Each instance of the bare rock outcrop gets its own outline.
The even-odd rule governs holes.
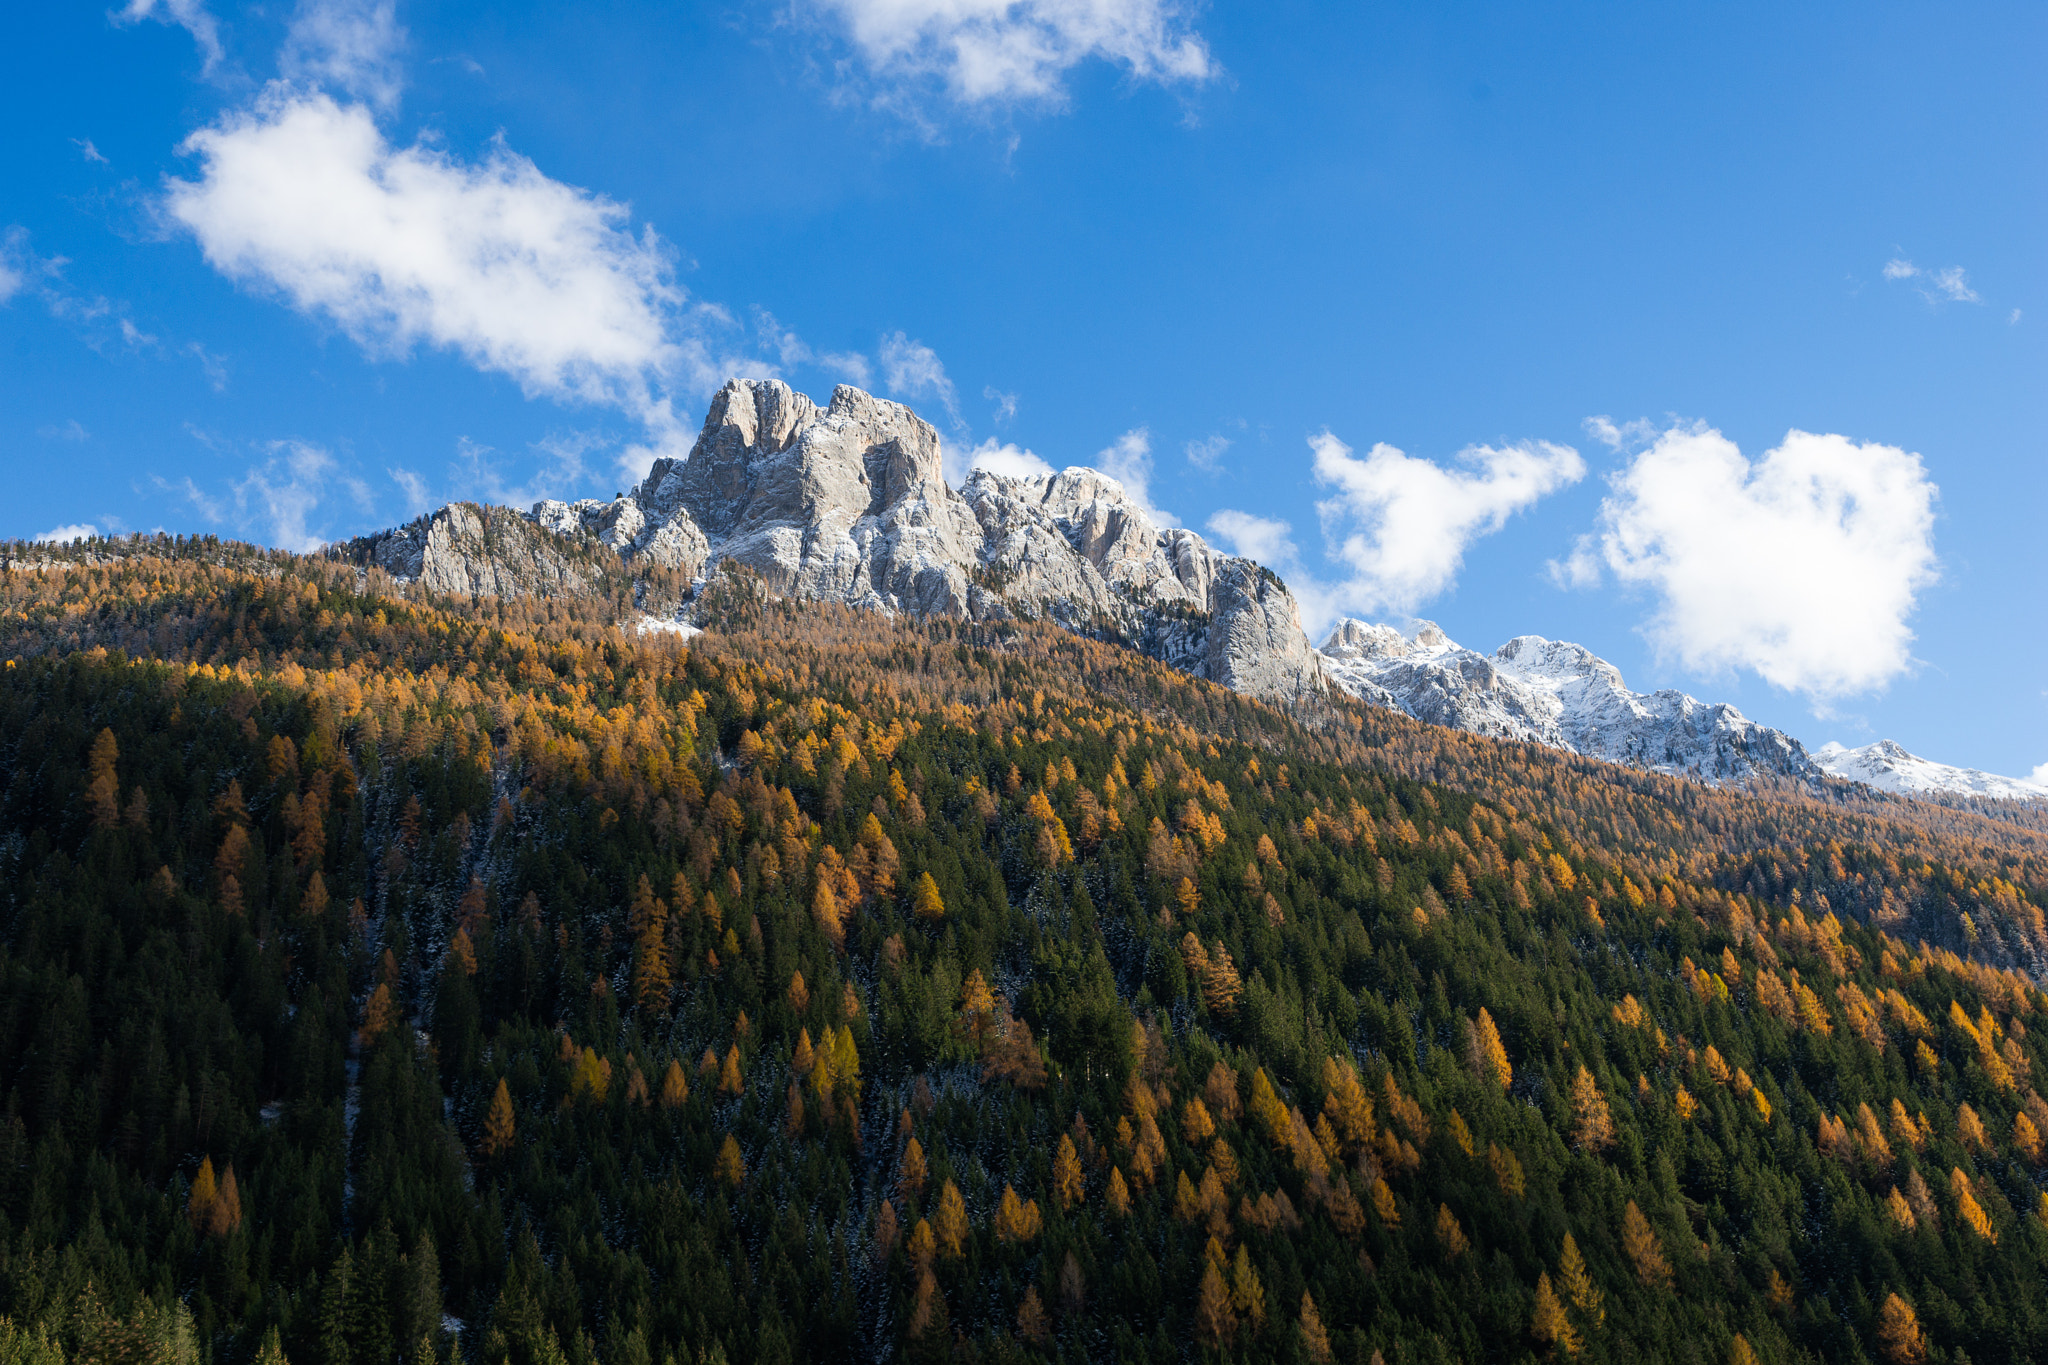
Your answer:
[[[331,553],[360,567],[378,567],[400,581],[415,581],[434,592],[494,596],[592,596],[603,592],[608,578],[620,577],[617,560],[582,536],[564,536],[507,508],[455,502],[406,525],[339,545]]]

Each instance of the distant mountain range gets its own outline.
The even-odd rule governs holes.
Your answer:
[[[2048,798],[2048,786],[1920,760],[1888,741],[1851,751],[1834,744],[1816,752],[1724,704],[1707,704],[1679,691],[1631,692],[1614,666],[1578,645],[1522,635],[1488,655],[1459,646],[1428,621],[1408,632],[1347,618],[1315,650],[1285,583],[1252,560],[1219,552],[1193,531],[1163,526],[1113,478],[1079,466],[1041,479],[975,471],[957,491],[943,477],[939,433],[904,406],[840,385],[825,408],[779,381],[732,379],[716,395],[689,457],[657,461],[639,487],[610,501],[542,502],[525,512],[455,503],[404,526],[335,547],[338,555],[444,592],[589,595],[615,590],[655,569],[688,581],[732,560],[760,574],[772,592],[893,612],[1042,620],[1127,645],[1193,674],[1268,700],[1301,700],[1333,685],[1368,703],[1392,707],[1424,721],[1709,781],[1833,775],[1889,791],[2025,799]]]
[[[1482,734],[1533,742],[1619,763],[1715,781],[1741,779],[1760,773],[1807,779],[1825,774],[1891,792],[2031,800],[2048,798],[2048,785],[1919,759],[1888,739],[1854,750],[1832,743],[1811,752],[1789,735],[1751,720],[1731,705],[1705,703],[1671,688],[1645,694],[1628,690],[1617,667],[1578,645],[1531,635],[1512,639],[1489,655],[1459,646],[1426,620],[1406,631],[1349,619],[1339,622],[1320,649],[1329,679],[1365,702],[1395,707],[1419,719]]]
[[[2000,776],[1969,768],[1960,768],[1917,757],[1890,740],[1884,740],[1852,750],[1834,742],[1813,751],[1814,761],[1827,773],[1885,790],[1910,794],[1937,793],[2014,800],[2048,799],[2048,783]]]
[[[1760,773],[1807,777],[1814,772],[1814,763],[1798,740],[1746,718],[1732,706],[1707,704],[1672,689],[1643,695],[1627,689],[1617,668],[1580,646],[1534,636],[1516,637],[1489,656],[1457,645],[1432,623],[1420,622],[1412,634],[1347,618],[1336,626],[1321,649],[1331,680],[1363,700],[1394,707],[1423,720],[1477,733],[1531,742],[1633,766],[1715,780],[1741,779]]]

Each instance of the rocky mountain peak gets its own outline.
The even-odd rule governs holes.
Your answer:
[[[779,595],[921,614],[1043,618],[1123,642],[1186,670],[1254,695],[1292,699],[1323,688],[1322,669],[1284,584],[1252,562],[1218,552],[1192,531],[1162,526],[1115,478],[1079,466],[1040,480],[976,473],[960,491],[944,480],[940,434],[908,408],[842,384],[824,409],[779,380],[735,379],[719,389],[688,457],[658,460],[635,490],[611,501],[539,502],[524,516],[537,537],[604,549],[629,568],[655,566],[703,576],[727,561],[745,565]],[[451,507],[411,527],[365,539],[361,553],[435,584],[508,584],[544,575],[530,563],[508,578],[494,562],[497,544]]]

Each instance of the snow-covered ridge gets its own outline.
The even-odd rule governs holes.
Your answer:
[[[1906,794],[1933,793],[2015,800],[2048,800],[2048,784],[1943,764],[1913,755],[1891,740],[1884,740],[1854,749],[1831,742],[1814,751],[1813,758],[1820,768],[1831,775],[1856,781],[1882,790]]]
[[[1402,710],[1417,719],[1496,737],[1527,741],[1641,768],[1714,780],[1738,779],[1761,773],[1803,776],[1814,773],[1814,764],[1798,740],[1748,719],[1732,706],[1704,703],[1674,689],[1642,694],[1629,690],[1617,668],[1578,645],[1526,634],[1509,641],[1490,655],[1461,647],[1430,622],[1419,622],[1411,632],[1349,619],[1339,622],[1320,649],[1331,680],[1360,699]]]
[[[1337,686],[1367,702],[1396,708],[1418,719],[1485,735],[1527,741],[1624,764],[1715,781],[1766,773],[1796,777],[1833,776],[1893,793],[1952,795],[2008,800],[2048,800],[2048,783],[2000,776],[1919,758],[1888,739],[1853,750],[1833,742],[1811,752],[1790,735],[1750,720],[1732,705],[1704,703],[1672,688],[1644,694],[1628,690],[1618,668],[1578,645],[1527,634],[1511,640],[1489,655],[1459,646],[1432,623],[1419,620],[1410,631],[1349,619],[1338,622],[1320,650],[1326,674]]]

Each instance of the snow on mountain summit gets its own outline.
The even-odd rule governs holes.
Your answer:
[[[1939,763],[1912,754],[1890,739],[1851,749],[1833,741],[1813,752],[1816,763],[1827,773],[1888,791],[1908,794],[1938,793],[2012,800],[2048,800],[2048,784]]]
[[[1619,763],[1716,780],[1746,777],[1759,772],[1807,776],[1815,767],[1798,740],[1748,719],[1732,706],[1704,703],[1671,688],[1641,695],[1628,689],[1617,667],[1578,645],[1533,635],[1515,637],[1489,656],[1457,645],[1432,622],[1418,621],[1410,632],[1347,618],[1337,624],[1321,648],[1327,673],[1337,685],[1366,701],[1393,706],[1421,720],[1487,735],[1533,742]]]

